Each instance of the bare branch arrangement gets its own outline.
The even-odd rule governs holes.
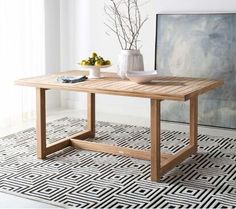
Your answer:
[[[139,0],[108,0],[108,2],[104,7],[105,14],[107,15],[107,21],[105,24],[108,28],[109,30],[115,34],[118,39],[119,42],[122,49],[131,50],[129,49],[139,49],[140,47],[138,48],[138,43],[141,41],[138,39],[140,32],[141,28],[148,19],[148,17],[147,17],[142,20],[140,9],[140,7],[144,5],[145,4],[139,4]]]

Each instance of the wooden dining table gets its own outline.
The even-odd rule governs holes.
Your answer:
[[[37,155],[38,159],[45,159],[46,156],[70,146],[77,148],[91,151],[108,153],[114,155],[121,155],[151,161],[151,168],[150,175],[152,181],[159,181],[162,176],[177,165],[190,156],[197,153],[198,141],[198,96],[223,85],[223,81],[202,78],[167,76],[160,76],[151,82],[142,84],[138,84],[128,80],[123,80],[118,77],[116,73],[102,73],[102,77],[98,79],[87,79],[86,81],[75,83],[61,83],[56,80],[61,76],[79,76],[88,75],[88,72],[79,70],[73,70],[35,77],[20,79],[14,82],[18,85],[28,86],[36,88],[36,101],[37,121],[36,125],[37,149]],[[146,150],[135,149],[127,147],[123,147],[114,145],[97,143],[96,140],[91,142],[86,139],[95,137],[96,132],[95,121],[95,94],[103,94],[132,97],[146,98],[150,100],[150,134],[151,148]],[[46,102],[45,93],[49,90],[63,90],[87,93],[87,126],[86,130],[72,135],[51,144],[47,144],[46,139]],[[184,102],[189,101],[190,105],[189,112],[189,144],[174,154],[161,152],[161,129],[160,125],[161,121],[161,102],[165,100],[171,100]]]

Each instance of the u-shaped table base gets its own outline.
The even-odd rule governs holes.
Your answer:
[[[45,94],[47,89],[37,88],[36,91],[37,117],[37,125],[36,129],[37,135],[37,155],[38,159],[45,159],[47,155],[51,154],[55,152],[70,146],[81,149],[107,153],[115,155],[121,155],[151,161],[151,181],[159,181],[163,175],[191,155],[197,153],[197,138],[198,104],[198,97],[197,95],[190,98],[190,140],[187,146],[174,154],[165,153],[161,152],[161,135],[160,118],[161,100],[154,99],[150,99],[150,105],[151,109],[150,113],[151,123],[150,131],[151,135],[151,150],[139,150],[130,148],[87,141],[84,139],[95,137],[95,93],[87,93],[87,118],[88,122],[87,126],[87,130],[81,132],[67,137],[49,145],[46,144],[46,103]]]

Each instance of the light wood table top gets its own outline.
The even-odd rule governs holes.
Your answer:
[[[95,79],[89,79],[83,82],[75,83],[74,84],[62,83],[57,82],[57,78],[60,76],[79,76],[89,74],[85,71],[76,70],[72,71],[68,71],[47,75],[35,77],[30,78],[20,79],[15,82],[18,85],[30,86],[39,88],[50,89],[60,89],[72,91],[77,91],[93,93],[110,94],[114,95],[129,96],[149,98],[153,99],[174,100],[185,101],[196,95],[202,94],[208,91],[223,85],[223,81],[217,80],[213,80],[202,78],[160,76],[158,79],[146,84],[138,84],[128,80],[123,80],[118,77],[116,73],[102,73],[103,78]]]

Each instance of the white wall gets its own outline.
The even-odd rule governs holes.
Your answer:
[[[57,0],[45,0],[45,51],[46,55],[45,59],[46,69],[46,73],[48,74],[60,71],[60,2]],[[60,92],[56,91],[47,91],[47,108],[51,110],[52,109],[58,108],[60,105]]]
[[[116,72],[117,59],[120,52],[120,47],[114,35],[109,36],[104,32],[109,31],[104,24],[105,19],[104,12],[104,0],[95,1],[93,0],[73,0],[69,1],[65,0],[61,0],[61,17],[66,18],[61,21],[61,28],[62,36],[61,40],[62,52],[61,62],[62,70],[73,69],[78,69],[78,65],[76,63],[81,59],[89,56],[92,51],[96,51],[106,58],[112,60],[113,66],[108,70]],[[143,99],[99,95],[97,97],[97,112],[109,113],[137,115],[148,116],[149,102],[150,101]],[[143,16],[149,15],[149,20],[144,26],[141,33],[142,45],[141,51],[143,54],[146,69],[153,69],[154,65],[154,54],[155,26],[156,0],[152,0],[143,7]],[[86,109],[86,95],[77,93],[63,93],[61,102],[62,102],[63,107]]]
[[[61,39],[62,53],[61,61],[62,70],[73,69],[78,69],[78,65],[75,64],[81,59],[88,56],[91,51],[96,51],[103,56],[112,60],[113,65],[110,71],[116,71],[117,57],[120,51],[120,48],[115,36],[108,37],[105,33],[107,29],[104,24],[105,18],[103,9],[104,5],[104,0],[94,1],[96,0],[69,0],[71,1],[61,0],[61,33],[63,38]],[[236,0],[150,0],[148,4],[145,5],[142,12],[143,16],[148,15],[149,19],[142,29],[140,37],[141,37],[142,45],[141,52],[143,53],[145,65],[145,69],[153,69],[154,63],[154,51],[155,29],[155,13],[166,12],[174,13],[183,12],[228,12],[236,11]],[[101,113],[110,113],[131,116],[139,116],[147,119],[149,116],[149,101],[145,99],[120,97],[99,95],[97,97],[97,111]],[[84,94],[74,93],[63,93],[61,102],[63,106],[71,108],[86,109],[86,98]]]
[[[157,0],[157,8],[156,8],[158,12],[236,12],[236,1],[234,0]]]

